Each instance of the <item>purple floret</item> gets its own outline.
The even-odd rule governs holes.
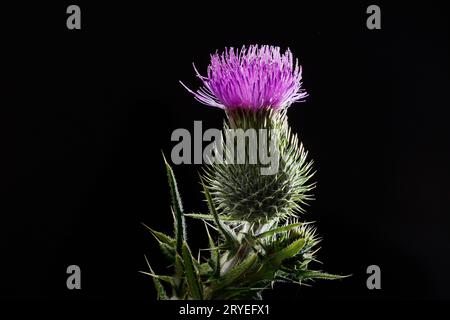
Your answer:
[[[302,70],[297,61],[293,62],[292,52],[288,49],[281,55],[279,47],[254,45],[248,48],[244,46],[240,49],[228,48],[220,55],[216,53],[211,56],[211,62],[207,70],[207,76],[202,76],[194,66],[197,76],[203,81],[203,86],[195,92],[189,89],[182,83],[185,88],[194,95],[197,100],[206,105],[224,109],[243,108],[251,109],[270,108],[277,109],[289,107],[293,103],[301,100],[308,95],[302,88]]]

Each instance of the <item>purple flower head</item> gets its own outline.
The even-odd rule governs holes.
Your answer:
[[[243,108],[256,110],[262,108],[270,108],[277,109],[289,107],[293,103],[301,100],[308,95],[302,88],[302,70],[297,61],[293,62],[292,52],[288,49],[282,54],[279,47],[253,45],[248,48],[244,46],[240,49],[228,48],[220,55],[216,53],[211,55],[211,62],[207,70],[207,76],[202,76],[193,65],[197,75],[203,82],[203,86],[194,92],[181,83],[199,101],[203,104],[224,109]]]

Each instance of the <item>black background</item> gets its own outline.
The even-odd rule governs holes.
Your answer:
[[[304,85],[310,96],[305,103],[294,105],[289,112],[289,120],[315,161],[317,189],[306,219],[316,221],[323,240],[319,256],[326,271],[354,276],[338,282],[318,281],[312,288],[280,285],[264,296],[268,299],[450,299],[449,171],[448,94],[449,77],[448,18],[444,9],[436,4],[403,4],[396,7],[381,3],[382,29],[371,31],[366,28],[366,4],[292,4],[279,2],[273,3],[211,3],[200,6],[166,3],[162,6],[124,3],[98,5],[79,3],[82,11],[82,30],[66,29],[66,7],[71,3],[7,6],[2,9],[1,127],[1,151],[0,294],[1,298],[116,299],[154,299],[152,282],[137,271],[145,269],[144,254],[148,255],[155,269],[164,273],[166,266],[151,237],[139,223],[144,222],[154,228],[169,231],[171,226],[168,189],[160,150],[169,155],[173,144],[169,139],[174,128],[186,128],[192,132],[194,120],[202,120],[204,128],[221,128],[223,114],[221,110],[200,105],[178,84],[179,79],[195,89],[199,84],[191,67],[192,61],[204,73],[211,51],[246,44],[272,44],[291,49],[303,66]],[[198,182],[199,165],[174,166],[187,211],[206,211]],[[72,264],[80,265],[82,272],[82,290],[69,291],[66,287],[66,267]],[[366,288],[366,267],[372,264],[380,265],[382,273],[382,289],[370,291]],[[197,235],[202,226],[192,222],[189,227],[193,247],[201,247],[206,239]]]

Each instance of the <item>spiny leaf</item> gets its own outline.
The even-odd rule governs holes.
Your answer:
[[[185,270],[186,274],[186,278],[192,297],[197,300],[202,300],[203,298],[202,285],[201,285],[198,273],[194,265],[192,254],[186,242],[183,240],[182,249],[182,253]]]
[[[281,264],[283,260],[288,259],[293,257],[300,252],[305,245],[306,241],[302,238],[300,238],[279,251],[273,254],[271,258],[277,265]]]
[[[174,247],[162,242],[159,242],[159,247],[162,253],[163,253],[172,263],[176,252]]]
[[[143,223],[141,224],[146,227],[152,234],[158,242],[161,252],[171,261],[173,261],[175,250],[175,239],[161,232],[156,231],[152,229]]]
[[[209,277],[213,271],[213,270],[210,264],[206,262],[201,264],[198,267],[198,271],[200,276],[202,276]]]
[[[218,287],[221,288],[226,287],[233,283],[237,281],[254,265],[257,260],[257,254],[253,253],[251,253],[245,260],[238,265],[234,267],[229,271],[221,276],[220,280],[218,282]]]
[[[168,300],[168,297],[166,292],[164,288],[158,278],[154,277],[152,277],[155,288],[157,292],[157,299],[162,300]],[[150,271],[150,273],[154,275],[154,272],[150,265],[150,264],[146,256],[144,256],[148,267]]]
[[[190,217],[196,219],[211,221],[215,221],[215,219],[214,215],[206,214],[186,213],[188,214],[184,214],[185,216]],[[219,219],[223,221],[238,222],[242,221],[243,220],[238,220],[232,217],[221,215],[220,214]]]
[[[182,290],[185,278],[184,275],[184,269],[181,256],[177,253],[175,253],[174,264],[174,270],[175,268],[174,277],[174,283],[175,285],[173,289],[174,293],[177,297],[182,297],[183,295]]]
[[[352,276],[350,275],[343,275],[345,276],[340,275],[330,274],[325,272],[313,270],[307,270],[301,274],[302,279],[316,279],[335,280],[342,279]]]
[[[237,248],[239,244],[239,242],[234,234],[220,219],[213,202],[211,196],[207,187],[204,183],[202,178],[201,177],[201,181],[210,212],[213,217],[219,231],[224,237],[227,244],[228,245],[229,245],[231,249],[235,251]]]
[[[149,272],[140,271],[140,273],[144,274],[159,280],[166,282],[171,285],[173,285],[174,284],[173,279],[171,276],[161,275],[157,275],[153,273]]]
[[[175,244],[175,239],[161,232],[157,231],[154,230],[143,223],[141,224],[148,229],[157,240],[169,245],[171,245]]]
[[[174,212],[175,222],[175,228],[176,248],[177,252],[181,252],[181,247],[183,242],[186,238],[186,231],[181,198],[177,187],[177,183],[173,171],[171,167],[166,160],[163,153],[163,156],[166,167],[172,202],[172,208]]]
[[[176,277],[181,279],[182,278],[184,277],[184,273],[183,270],[184,270],[182,262],[183,260],[179,254],[177,252],[175,255],[175,273]]]
[[[210,234],[209,231],[207,224],[205,222],[205,226],[208,238],[210,250],[211,250],[211,256],[210,258],[213,266],[214,274],[217,277],[221,276],[220,275],[220,254],[219,250],[216,246],[215,243]]]
[[[291,224],[273,229],[259,234],[255,237],[259,239],[267,237],[280,233],[285,232],[298,227],[302,226],[303,223],[295,223]]]

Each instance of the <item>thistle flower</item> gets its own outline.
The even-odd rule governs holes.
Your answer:
[[[224,125],[224,137],[228,129],[266,129],[274,139],[280,160],[278,173],[270,175],[261,175],[260,168],[263,163],[252,163],[246,159],[244,163],[212,163],[200,178],[210,214],[184,213],[174,173],[167,161],[166,166],[171,198],[171,206],[174,219],[173,236],[148,228],[169,260],[172,275],[157,275],[148,263],[148,272],[142,273],[152,276],[158,299],[262,299],[261,292],[272,287],[275,282],[301,283],[314,279],[341,279],[342,277],[311,269],[310,265],[317,261],[315,257],[319,240],[316,236],[315,228],[298,220],[297,213],[304,211],[303,206],[311,197],[310,192],[315,185],[309,181],[313,175],[312,162],[307,160],[307,153],[295,134],[291,132],[287,120],[287,109],[291,104],[304,98],[306,94],[301,87],[301,69],[288,49],[283,55],[278,47],[266,46],[251,46],[240,50],[228,49],[221,55],[213,54],[206,78],[197,73],[204,85],[196,93],[186,87],[201,103],[224,109],[228,118]],[[185,216],[204,221],[209,245],[206,256],[200,252],[197,259],[193,253],[187,241],[185,223]],[[211,236],[209,225],[214,227],[216,236]],[[223,150],[228,151],[230,146],[224,141]],[[260,152],[264,144],[257,144]]]
[[[293,216],[303,211],[302,207],[311,197],[310,192],[314,185],[309,182],[313,174],[311,162],[306,159],[307,153],[290,130],[287,122],[286,109],[293,103],[301,100],[307,95],[302,86],[301,68],[288,48],[282,55],[279,47],[254,45],[247,48],[243,46],[241,50],[227,49],[220,55],[216,53],[212,55],[206,78],[195,69],[204,86],[195,92],[186,87],[201,103],[224,109],[229,120],[224,129],[225,137],[221,149],[227,154],[234,154],[230,147],[234,149],[236,145],[233,137],[230,145],[226,132],[230,129],[265,129],[271,137],[277,140],[275,149],[279,156],[279,167],[276,174],[264,176],[260,174],[261,163],[240,163],[213,164],[206,169],[204,179],[211,192],[213,201],[221,214],[257,223],[263,223],[268,220]]]
[[[217,52],[211,56],[211,62],[207,70],[207,76],[202,76],[193,65],[197,75],[203,83],[203,87],[194,92],[181,82],[184,87],[195,96],[197,100],[206,105],[226,109],[242,108],[256,110],[263,108],[279,109],[288,107],[293,103],[301,100],[308,95],[302,88],[302,70],[297,60],[293,61],[292,52],[288,49],[282,54],[279,47],[265,45],[261,46],[254,45],[247,48],[244,45],[241,49],[227,48],[220,56]]]

